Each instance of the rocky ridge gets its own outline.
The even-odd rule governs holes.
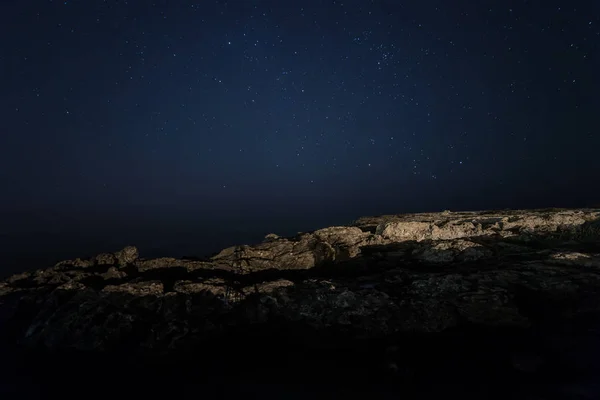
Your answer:
[[[261,244],[229,247],[207,259],[140,258],[136,247],[127,247],[115,253],[103,253],[90,258],[63,261],[50,268],[14,275],[0,282],[0,324],[5,343],[16,344],[29,354],[116,354],[132,359],[161,359],[161,365],[187,365],[201,353],[205,370],[226,369],[247,375],[262,368],[313,379],[332,369],[393,382],[425,382],[433,376],[455,379],[462,373],[509,376],[518,382],[526,377],[587,376],[600,368],[600,209],[550,209],[408,214],[361,218],[346,226],[329,227],[287,238],[269,233]],[[230,357],[242,360],[253,357],[252,367],[231,366]],[[280,355],[277,364],[262,359]]]

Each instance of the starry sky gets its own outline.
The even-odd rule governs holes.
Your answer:
[[[139,245],[144,255],[177,255],[213,251],[224,246],[260,240],[266,233],[290,234],[348,222],[362,215],[427,211],[600,205],[600,97],[600,3],[596,1],[425,0],[417,1],[368,0],[160,1],[141,0],[1,1],[0,10],[0,211],[4,258],[11,265],[24,265],[24,257],[77,257],[83,249],[95,253],[130,243]]]

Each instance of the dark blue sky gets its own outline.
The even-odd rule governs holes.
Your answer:
[[[127,241],[148,243],[145,248],[160,253],[192,251],[253,240],[269,232],[286,233],[346,223],[360,215],[443,210],[560,206],[591,206],[600,204],[600,99],[600,3],[596,1],[429,1],[149,1],[135,0],[27,1],[3,0],[0,6],[0,184],[1,232],[10,238],[11,249],[42,244],[30,234],[64,235],[64,243],[54,246],[77,256],[80,247],[68,247],[75,237],[102,252]],[[209,237],[215,243],[201,245]]]

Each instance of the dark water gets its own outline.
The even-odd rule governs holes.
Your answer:
[[[142,258],[162,257],[205,256],[232,245],[259,242],[264,236],[259,233],[247,232],[182,232],[165,230],[161,233],[151,233],[147,231],[131,232],[116,231],[112,232],[94,233],[84,232],[38,233],[8,234],[0,236],[0,277],[4,277],[14,273],[22,272],[26,270],[50,267],[61,260],[92,256],[104,252],[115,252],[128,245],[134,245],[138,247]]]
[[[291,236],[301,232],[310,231],[333,225],[344,225],[350,223],[356,216],[350,213],[327,216],[318,214],[303,217],[253,216],[239,217],[231,216],[226,218],[197,221],[186,221],[179,218],[173,221],[157,220],[121,222],[94,220],[78,226],[74,223],[66,225],[54,224],[20,226],[18,230],[9,228],[4,232],[0,231],[0,279],[26,270],[50,267],[61,260],[92,256],[104,252],[115,252],[128,245],[136,245],[140,252],[140,257],[147,258],[160,257],[207,256],[229,246],[244,244],[253,244],[261,242],[266,234],[273,233],[283,236]]]

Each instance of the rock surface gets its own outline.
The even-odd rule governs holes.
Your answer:
[[[286,239],[270,233],[260,245],[230,247],[207,259],[141,259],[135,246],[85,259],[64,260],[52,267],[11,276],[0,283],[0,329],[4,342],[41,365],[60,357],[81,368],[82,355],[115,371],[122,365],[140,362],[164,374],[164,366],[179,377],[200,369],[205,376],[224,374],[249,378],[266,373],[279,379],[330,380],[339,375],[351,382],[373,380],[424,394],[434,389],[427,383],[434,379],[442,393],[459,381],[475,396],[487,396],[483,382],[504,382],[489,393],[510,390],[508,380],[519,387],[509,394],[518,398],[546,398],[544,393],[563,393],[567,399],[581,380],[598,378],[600,363],[600,209],[549,209],[409,214],[360,218],[348,226],[330,227]]]

